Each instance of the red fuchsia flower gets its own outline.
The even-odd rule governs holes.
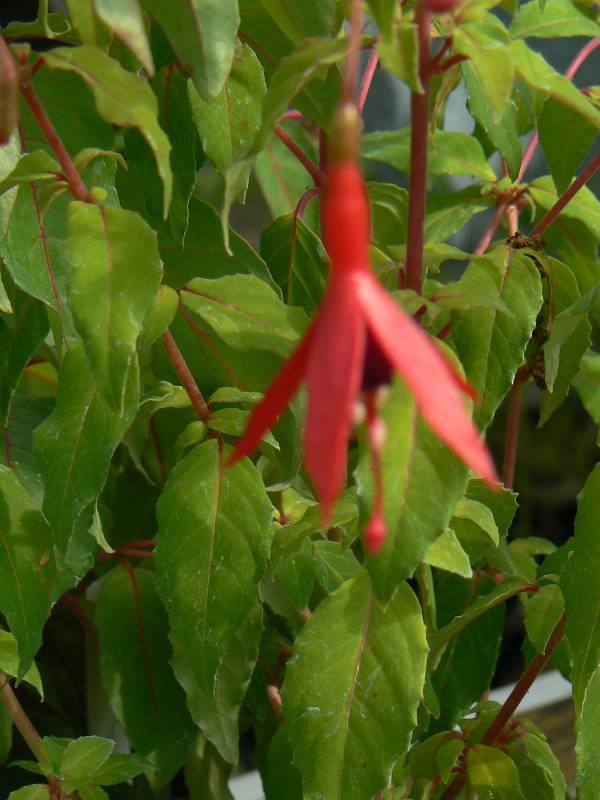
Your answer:
[[[364,396],[367,414],[367,437],[374,467],[375,507],[365,530],[366,549],[372,554],[381,549],[385,536],[381,474],[379,456],[383,441],[383,424],[376,414],[375,389],[388,382],[394,368],[409,388],[424,419],[441,440],[476,473],[494,486],[498,478],[490,455],[465,407],[464,396],[475,394],[417,322],[400,309],[375,278],[369,265],[370,211],[363,177],[356,158],[360,131],[360,118],[353,106],[344,107],[338,117],[336,151],[330,154],[321,203],[321,217],[324,241],[332,266],[326,294],[318,313],[299,345],[282,367],[251,416],[246,432],[237,443],[230,464],[253,452],[266,431],[274,425],[304,380],[308,389],[308,407],[304,438],[305,462],[320,501],[324,520],[328,519],[334,502],[343,488],[346,470],[348,441],[352,431],[357,400]]]

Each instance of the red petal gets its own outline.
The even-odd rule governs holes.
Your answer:
[[[323,518],[328,519],[334,501],[342,487],[346,469],[347,443],[352,426],[352,410],[359,391],[363,365],[366,329],[353,286],[345,278],[331,280],[314,333],[314,337],[307,369],[309,398],[305,436],[305,460],[323,509]]]
[[[451,449],[475,472],[492,485],[496,485],[498,480],[491,456],[465,408],[461,392],[464,388],[464,381],[457,376],[450,364],[425,333],[409,316],[403,313],[370,273],[363,271],[352,276],[365,313],[370,330],[411,391],[421,413],[433,431]]]
[[[255,408],[249,421],[245,433],[238,441],[226,465],[230,466],[243,457],[251,454],[258,444],[266,431],[276,424],[280,415],[296,392],[304,376],[305,369],[314,334],[314,322],[293,353],[284,363],[278,374],[267,390],[264,397]]]

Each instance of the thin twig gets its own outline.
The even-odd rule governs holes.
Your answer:
[[[7,675],[2,671],[0,671],[0,699],[14,724],[21,734],[32,753],[40,764],[46,764],[46,759],[42,750],[40,737],[17,698],[9,682]]]
[[[481,743],[488,746],[493,745],[499,736],[538,676],[547,664],[563,637],[566,625],[566,618],[564,615],[555,628],[549,640],[544,653],[537,654],[531,661],[519,679],[508,697],[498,712],[482,739]],[[465,777],[460,776],[453,781],[440,800],[455,800],[464,788],[466,781]]]
[[[600,45],[600,36],[588,41],[578,54],[577,53],[565,73],[565,77],[572,79],[585,61]],[[517,180],[521,181],[533,157],[539,143],[539,132],[535,130],[525,150],[518,175]]]
[[[591,178],[600,168],[600,153],[598,153],[591,161],[546,214],[534,228],[531,235],[536,236],[540,235],[551,225],[562,210],[570,201],[574,196]]]
[[[48,116],[32,86],[24,83],[21,87],[21,92],[37,122],[61,165],[65,179],[73,196],[83,202],[92,202],[90,194],[75,165],[65,148],[53,124]]]
[[[200,420],[206,423],[210,417],[210,411],[202,394],[189,368],[170,331],[166,331],[163,335],[163,345],[171,364],[181,381]]]
[[[520,423],[521,408],[523,384],[526,379],[519,370],[516,376],[509,396],[508,415],[505,438],[503,469],[502,470],[502,481],[506,488],[512,489],[514,483]]]
[[[306,154],[291,138],[280,126],[276,126],[273,131],[278,137],[294,155],[297,159],[312,177],[316,185],[322,185],[324,179],[324,175]]]
[[[377,69],[379,61],[379,56],[376,50],[373,50],[370,55],[361,80],[357,101],[357,105],[360,112],[363,111],[375,73]]]
[[[502,202],[497,208],[490,224],[484,233],[474,252],[475,255],[483,255],[487,250],[506,213],[509,204],[506,202]]]
[[[426,210],[427,158],[429,114],[429,88],[431,75],[430,50],[430,13],[421,0],[417,5],[416,16],[419,44],[419,72],[423,93],[411,91],[411,131],[408,224],[406,262],[406,286],[420,294],[422,287],[422,259],[424,236],[424,222]]]

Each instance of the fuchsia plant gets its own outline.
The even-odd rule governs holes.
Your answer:
[[[40,6],[36,21],[11,20],[0,33],[0,797],[18,800],[232,800],[228,784],[249,736],[267,800],[564,800],[568,793],[561,766],[540,729],[514,714],[538,675],[550,664],[571,680],[576,716],[577,800],[597,799],[600,626],[599,469],[588,474],[576,446],[557,456],[570,502],[578,491],[575,526],[554,543],[530,512],[532,431],[522,412],[524,397],[543,427],[545,453],[558,450],[557,423],[576,413],[600,424],[597,249],[600,203],[588,186],[600,165],[593,148],[600,122],[599,87],[574,85],[600,50],[598,9],[586,0],[364,0],[219,0],[66,1],[67,17]],[[377,72],[385,71],[411,88],[411,125],[396,131],[362,131],[362,114]],[[507,601],[517,597],[524,617],[523,671],[502,706],[485,699],[497,671]],[[539,42],[585,37],[564,76],[540,54]],[[472,134],[446,129],[445,105],[458,85],[466,91]],[[406,174],[408,188],[374,178],[372,160]],[[542,150],[549,174],[529,178],[533,155]],[[271,217],[258,236],[257,208]],[[502,481],[484,439],[494,444]],[[467,185],[457,191],[447,182],[456,175]]]
[[[339,495],[345,479],[347,446],[359,393],[366,395],[367,422],[374,469],[386,435],[378,416],[376,392],[388,383],[391,367],[398,371],[415,397],[417,406],[432,429],[468,466],[494,486],[497,479],[493,462],[471,421],[462,396],[474,393],[412,319],[399,309],[375,279],[369,265],[370,217],[365,185],[356,159],[359,148],[360,117],[353,104],[342,105],[332,127],[332,141],[339,143],[329,150],[321,206],[323,237],[332,264],[327,293],[317,317],[253,413],[246,433],[237,443],[230,463],[253,452],[266,431],[273,426],[305,377],[308,385],[309,402],[306,422],[304,456],[322,505],[324,522],[329,520],[334,500]],[[368,551],[372,554],[379,552],[385,537],[381,485],[377,487],[373,514],[364,531]]]

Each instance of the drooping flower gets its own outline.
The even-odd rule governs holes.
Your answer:
[[[369,266],[370,214],[365,184],[357,159],[360,119],[353,106],[344,106],[338,116],[335,149],[330,154],[321,202],[321,218],[324,242],[331,261],[331,271],[326,294],[315,319],[254,410],[245,433],[238,441],[229,463],[253,452],[264,433],[274,425],[303,381],[308,385],[308,405],[304,439],[304,460],[322,506],[324,520],[329,517],[333,503],[342,490],[346,471],[347,445],[353,428],[355,404],[362,395],[366,401],[368,438],[375,472],[375,509],[365,532],[366,547],[372,554],[380,549],[386,533],[382,513],[382,492],[378,459],[383,436],[373,397],[378,384],[387,383],[392,369],[397,371],[413,395],[418,409],[431,429],[470,469],[493,485],[498,481],[492,459],[465,407],[464,394],[473,396],[472,390],[417,322],[400,309],[378,282]]]

